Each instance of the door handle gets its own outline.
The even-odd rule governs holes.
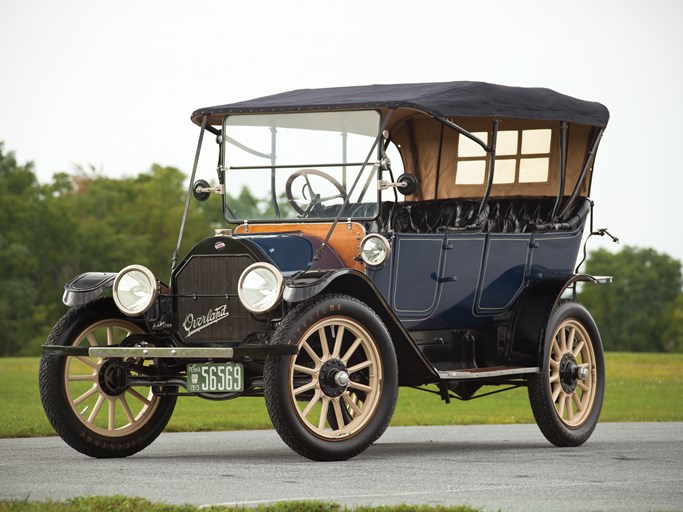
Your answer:
[[[457,276],[447,276],[439,277],[436,272],[433,272],[430,277],[438,283],[453,282],[457,281]]]

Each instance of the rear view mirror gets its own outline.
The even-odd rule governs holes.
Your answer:
[[[206,180],[200,179],[195,182],[193,186],[193,195],[196,200],[201,202],[205,201],[209,198],[211,193],[209,184]]]

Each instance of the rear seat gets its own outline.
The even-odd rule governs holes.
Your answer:
[[[480,214],[480,200],[453,199],[395,203],[391,202],[383,202],[377,219],[366,223],[366,229],[371,232],[432,233],[478,231],[497,233],[512,233],[556,231],[574,231],[583,225],[590,210],[590,200],[582,197],[576,201],[571,209],[563,218],[552,221],[551,217],[556,198],[548,197],[525,198],[509,198],[491,199]]]

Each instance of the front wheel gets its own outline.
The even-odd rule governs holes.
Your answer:
[[[81,453],[97,458],[125,457],[143,449],[156,439],[168,422],[174,409],[176,396],[156,396],[150,387],[125,387],[125,377],[122,373],[136,370],[127,370],[109,360],[84,356],[65,357],[49,355],[41,358],[39,374],[40,395],[45,412],[53,427],[66,443]],[[125,316],[116,307],[112,299],[106,298],[68,311],[54,327],[48,338],[47,344],[66,346],[109,346],[118,344],[129,335],[143,333],[143,324]],[[137,372],[154,373],[150,362],[130,361],[130,368],[137,368]]]
[[[272,344],[297,344],[300,349],[299,355],[282,358],[271,357],[265,361],[264,386],[266,405],[273,425],[281,437],[294,451],[312,460],[344,460],[359,454],[374,442],[386,429],[392,417],[397,398],[398,388],[397,362],[394,348],[386,328],[382,321],[367,305],[348,296],[327,294],[298,305],[284,319],[274,334]]]
[[[529,377],[528,390],[531,407],[538,426],[546,438],[555,445],[560,447],[581,445],[590,437],[597,424],[602,405],[605,385],[605,368],[603,351],[599,332],[589,312],[581,305],[571,301],[564,301],[555,309],[549,320],[546,332],[542,373]]]

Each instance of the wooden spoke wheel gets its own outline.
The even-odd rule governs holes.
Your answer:
[[[94,457],[123,457],[139,451],[150,444],[161,432],[170,418],[176,402],[176,397],[154,395],[151,387],[126,386],[126,379],[129,374],[135,375],[135,370],[127,369],[123,361],[83,356],[43,356],[40,365],[40,388],[41,398],[48,418],[59,435],[76,450]],[[124,316],[115,306],[111,299],[106,298],[69,311],[57,324],[48,338],[48,344],[68,346],[116,346],[129,335],[143,333],[143,328],[139,322]],[[137,361],[135,365],[141,371],[154,363]]]
[[[363,451],[384,432],[392,416],[397,396],[397,367],[394,349],[385,327],[375,313],[364,304],[349,297],[337,295],[326,295],[293,309],[274,334],[273,343],[297,343],[300,348],[299,354],[288,358],[274,358],[267,360],[265,372],[265,391],[267,407],[275,428],[286,443],[299,453],[314,460],[339,460],[349,458]]]
[[[576,446],[585,442],[591,435],[597,423],[602,405],[605,382],[604,356],[598,330],[591,316],[583,306],[568,300],[560,304],[553,313],[548,323],[547,334],[545,342],[542,373],[529,378],[529,396],[533,412],[539,427],[549,441],[558,446]]]

